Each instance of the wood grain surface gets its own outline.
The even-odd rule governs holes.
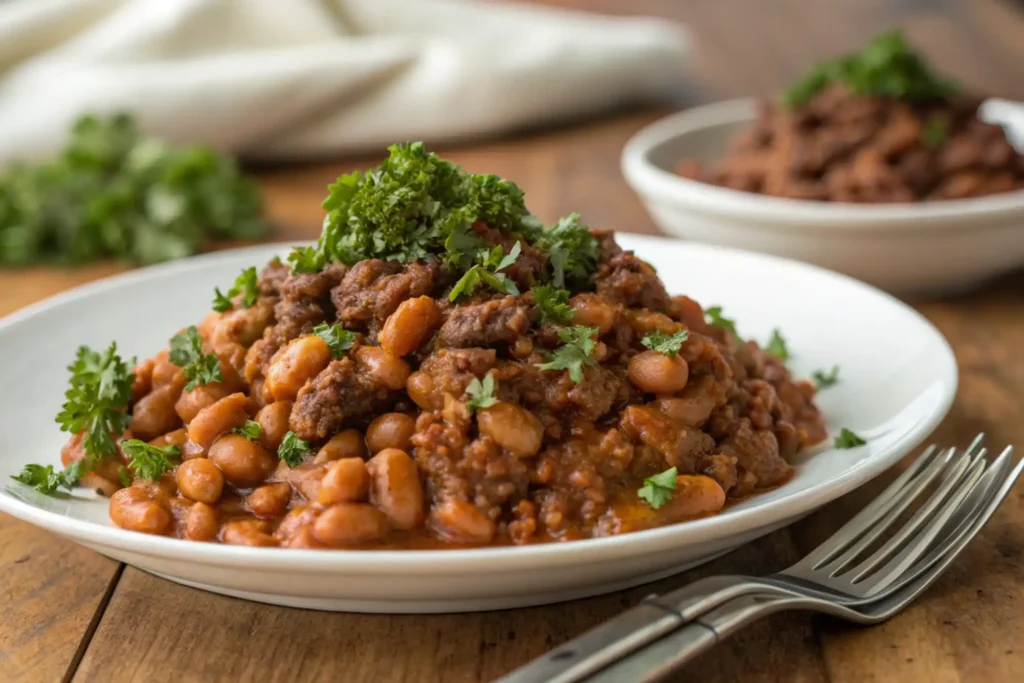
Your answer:
[[[705,566],[659,583],[612,595],[546,607],[465,615],[401,616],[318,613],[246,602],[182,587],[117,563],[0,514],[0,681],[179,681],[488,681],[622,610],[649,592],[667,590],[714,572],[760,573],[782,568],[808,550],[857,510],[891,477],[890,473],[804,520]],[[903,681],[1013,683],[1024,679],[1024,487],[1018,486],[986,530],[922,600],[888,623],[868,630],[799,613],[776,616],[753,626],[696,661],[678,680],[717,683],[785,682],[894,683]],[[693,88],[677,95],[681,103],[773,92],[814,60],[853,47],[883,28],[898,24],[941,67],[983,91],[1024,101],[1024,14],[1019,3],[1000,0],[544,0],[553,4],[619,14],[651,14],[683,20],[694,33]],[[656,232],[652,223],[620,176],[617,157],[630,134],[668,110],[644,109],[439,151],[472,169],[511,177],[525,189],[532,210],[547,221],[578,209],[589,224],[637,232]],[[938,442],[963,444],[983,430],[992,444],[1024,443],[1024,272],[977,292],[943,300],[912,302],[951,340],[963,378],[956,403],[934,437]],[[281,240],[311,238],[318,234],[325,186],[340,173],[376,162],[370,158],[258,170]],[[76,270],[0,271],[0,316],[66,288],[118,271],[118,265],[104,264]]]

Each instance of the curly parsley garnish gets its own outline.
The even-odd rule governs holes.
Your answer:
[[[847,428],[842,428],[839,434],[834,439],[833,444],[836,449],[848,449],[867,444],[864,439]]]
[[[157,481],[166,473],[171,471],[176,466],[172,460],[180,458],[180,449],[174,444],[161,447],[154,446],[138,439],[130,439],[121,442],[121,449],[125,456],[130,458],[128,465],[139,478]]]
[[[637,492],[638,496],[649,503],[652,508],[658,509],[670,499],[676,487],[677,468],[673,467],[656,475],[644,479],[643,485]]]
[[[258,277],[256,267],[250,267],[243,270],[241,274],[237,277],[233,285],[228,291],[226,295],[222,293],[219,288],[215,288],[215,296],[212,308],[218,312],[225,312],[235,307],[232,301],[234,297],[244,293],[241,303],[243,308],[249,308],[255,304],[259,296]]]
[[[538,285],[531,288],[531,292],[540,315],[540,325],[569,323],[573,316],[572,308],[567,304],[570,294],[567,290],[545,285]]]
[[[330,349],[333,357],[339,360],[351,348],[354,343],[356,338],[353,332],[345,329],[339,324],[330,325],[323,323],[313,328],[313,333],[325,341]]]
[[[806,104],[820,91],[831,83],[841,83],[854,94],[892,97],[914,102],[939,101],[959,91],[959,86],[950,79],[934,75],[921,55],[911,49],[899,30],[891,30],[878,35],[859,52],[819,63],[783,94],[783,103],[790,107]]]
[[[721,306],[714,306],[705,309],[705,317],[707,324],[729,331],[738,341],[740,338],[736,328],[735,321],[722,315],[723,310]]]
[[[820,390],[838,384],[839,366],[835,364],[830,370],[817,370],[812,373],[812,378],[816,389]]]
[[[471,267],[453,287],[449,296],[449,301],[454,301],[461,295],[471,296],[479,284],[483,283],[488,285],[497,291],[507,294],[518,295],[519,291],[514,282],[505,275],[501,271],[514,263],[521,251],[521,244],[517,241],[508,254],[504,254],[503,246],[499,245],[488,251],[481,251],[478,264]]]
[[[261,426],[258,422],[251,420],[247,420],[244,427],[232,429],[232,433],[240,435],[251,441],[255,441],[261,437]]]
[[[671,335],[659,331],[655,331],[644,336],[641,341],[642,345],[647,348],[667,356],[672,356],[677,355],[682,345],[688,337],[687,330],[681,330]]]
[[[567,286],[581,287],[589,282],[597,267],[598,249],[598,241],[585,225],[581,224],[579,214],[573,213],[539,235],[536,245],[548,254],[552,285],[559,288]]]
[[[218,357],[214,353],[204,354],[202,340],[195,326],[190,326],[186,331],[174,336],[170,342],[169,360],[174,364],[183,368],[185,376],[188,382],[183,389],[190,392],[198,385],[222,381],[223,377]]]
[[[301,439],[290,430],[285,435],[278,449],[278,454],[281,460],[288,464],[291,467],[297,467],[302,464],[305,454],[311,450],[311,445],[306,441]]]
[[[578,383],[583,380],[583,367],[595,365],[596,361],[592,356],[596,343],[593,338],[598,334],[598,328],[582,326],[574,326],[558,330],[558,336],[564,344],[548,356],[550,361],[536,365],[540,370],[568,370],[569,376],[573,382]]]
[[[61,471],[55,471],[53,465],[46,465],[30,464],[25,466],[21,473],[12,476],[11,478],[29,486],[46,495],[54,495],[61,488],[71,491],[79,480],[81,473],[81,461],[76,461]]]
[[[130,370],[130,365],[134,365],[134,359],[126,364],[116,352],[116,343],[112,343],[104,353],[100,354],[84,346],[78,348],[74,362],[67,368],[71,374],[70,386],[65,395],[65,402],[56,418],[62,430],[75,434],[84,431],[83,446],[86,456],[85,469],[89,470],[93,461],[113,455],[117,452],[114,436],[123,432],[130,422],[130,417],[125,410],[130,400],[134,375]]]
[[[477,410],[490,407],[497,403],[497,399],[494,394],[496,385],[493,375],[488,372],[482,381],[474,376],[466,389],[466,393],[470,395],[470,400],[466,402],[466,408],[471,414]]]
[[[765,351],[775,356],[784,362],[790,360],[790,353],[785,339],[778,328],[774,328],[768,342],[765,347]]]

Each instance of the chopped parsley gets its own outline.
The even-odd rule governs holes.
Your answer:
[[[104,353],[100,354],[84,346],[78,348],[75,360],[67,369],[71,374],[70,385],[65,395],[65,401],[56,419],[62,430],[74,434],[85,432],[82,443],[86,458],[83,464],[87,472],[95,460],[115,455],[116,447],[114,436],[121,434],[130,422],[130,417],[126,411],[130,399],[134,375],[130,370],[130,365],[134,365],[134,359],[126,364],[117,353],[116,343],[112,343]]]
[[[547,363],[536,364],[540,370],[568,370],[569,376],[573,382],[578,383],[583,380],[583,367],[595,365],[596,361],[592,356],[596,343],[593,338],[598,332],[598,328],[582,326],[574,326],[558,330],[558,336],[564,344],[550,355]]]
[[[771,337],[765,347],[765,351],[775,356],[784,362],[790,360],[790,353],[785,339],[778,328],[773,329]]]
[[[126,467],[122,466],[118,468],[118,477],[119,481],[123,487],[128,487],[132,485],[133,479],[131,473]]]
[[[174,444],[161,447],[154,446],[138,439],[129,439],[121,442],[121,449],[125,456],[130,458],[128,465],[139,478],[157,481],[166,473],[171,471],[176,466],[172,460],[180,458],[180,449]]]
[[[214,239],[254,239],[267,233],[267,225],[261,218],[259,191],[255,183],[240,172],[234,160],[206,146],[172,144],[142,135],[129,115],[121,114],[109,116],[83,116],[74,123],[64,147],[57,156],[40,164],[10,163],[0,173],[0,266],[25,266],[42,262],[77,264],[111,257],[137,263],[151,263],[192,255]]]
[[[251,420],[247,420],[245,426],[241,428],[233,428],[232,433],[240,435],[251,441],[255,441],[261,437],[261,427],[258,422]]]
[[[940,149],[946,142],[948,137],[946,125],[940,118],[934,117],[927,122],[922,131],[922,139],[926,146],[934,150]]]
[[[479,263],[471,267],[453,287],[449,296],[449,301],[454,301],[461,295],[471,296],[479,284],[483,283],[488,285],[497,291],[507,294],[518,295],[519,291],[514,282],[500,271],[513,264],[520,254],[521,248],[518,240],[506,256],[502,246],[498,245],[489,250],[482,250],[479,254]]]
[[[567,290],[547,285],[538,285],[531,288],[531,292],[540,315],[540,325],[553,324],[562,324],[570,322],[573,316],[572,308],[567,304],[570,294]]]
[[[489,407],[497,403],[497,399],[494,394],[495,390],[495,381],[493,375],[488,372],[482,381],[474,376],[466,389],[466,393],[470,395],[470,400],[466,402],[466,408],[471,414],[477,410]]]
[[[671,335],[658,331],[653,332],[644,336],[640,343],[647,348],[667,356],[676,356],[689,335],[686,330],[681,330]]]
[[[854,94],[892,97],[914,102],[942,101],[960,89],[954,81],[933,74],[922,56],[910,48],[901,32],[890,30],[875,37],[859,52],[819,63],[783,94],[783,103],[789,107],[804,105],[829,84],[841,83]]]
[[[839,366],[835,364],[830,370],[817,370],[812,373],[812,378],[816,389],[820,390],[838,384]]]
[[[707,324],[729,331],[738,341],[740,338],[734,320],[727,318],[722,315],[723,310],[721,306],[713,306],[705,310],[705,317]]]
[[[299,438],[292,431],[288,431],[285,435],[278,449],[278,454],[281,460],[288,464],[291,467],[297,467],[302,464],[305,454],[311,450],[311,445],[306,441]]]
[[[421,141],[389,146],[389,157],[372,171],[346,174],[330,185],[323,207],[327,212],[320,237],[315,246],[295,248],[287,258],[294,272],[316,272],[332,261],[350,265],[362,259],[373,258],[403,262],[442,259],[457,277],[474,271],[462,290],[472,290],[480,281],[513,294],[514,284],[496,275],[502,254],[495,263],[491,258],[493,251],[473,226],[485,223],[503,236],[531,244],[548,254],[548,270],[541,279],[558,287],[588,284],[596,271],[598,242],[575,214],[547,228],[526,209],[522,191],[513,183],[493,175],[469,173],[459,166],[425,150]]]
[[[839,434],[834,439],[833,444],[836,449],[848,449],[857,447],[866,444],[865,440],[847,428],[842,428]]]
[[[61,471],[55,471],[53,465],[46,465],[30,464],[25,466],[21,473],[12,476],[11,478],[29,486],[46,495],[53,495],[61,488],[71,491],[79,480],[81,473],[81,461],[76,461]]]
[[[174,364],[183,368],[185,376],[188,382],[183,389],[190,392],[198,385],[222,381],[223,377],[218,357],[214,353],[204,354],[202,340],[195,326],[190,326],[186,331],[174,336],[170,342],[169,360]]]
[[[356,338],[353,332],[345,329],[339,324],[330,325],[323,323],[313,328],[313,333],[325,341],[330,349],[332,356],[336,359],[340,359],[351,348],[354,343]]]
[[[256,267],[250,267],[243,270],[241,274],[237,277],[233,285],[228,291],[226,295],[222,293],[219,288],[215,288],[215,296],[212,308],[218,312],[225,312],[232,309],[234,305],[232,301],[233,297],[243,294],[241,304],[243,308],[249,308],[255,304],[259,296],[258,277]]]
[[[644,479],[643,485],[637,492],[638,496],[649,503],[652,508],[658,509],[671,499],[672,493],[676,487],[677,467],[672,467],[663,472]]]

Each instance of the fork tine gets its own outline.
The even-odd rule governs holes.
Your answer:
[[[875,592],[882,590],[901,577],[914,562],[928,551],[937,537],[963,502],[982,480],[987,462],[980,458],[973,462],[967,473],[945,492],[937,491],[923,508],[919,510],[905,527],[870,557],[851,570],[853,584],[864,583],[863,588]]]
[[[970,451],[966,452],[955,464],[950,464],[956,449],[949,449],[927,467],[895,497],[890,506],[874,520],[872,524],[853,544],[849,546],[837,558],[834,554],[829,562],[816,565],[814,569],[827,571],[829,576],[836,576],[897,521],[902,514],[941,473],[947,472],[949,477],[959,476],[967,466],[970,457]]]

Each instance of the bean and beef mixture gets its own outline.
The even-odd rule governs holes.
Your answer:
[[[1024,189],[1024,155],[1018,154],[1000,126],[982,121],[977,115],[982,98],[961,92],[953,83],[930,74],[920,56],[911,51],[898,33],[887,33],[875,39],[861,53],[821,64],[776,102],[762,102],[756,120],[735,136],[725,157],[712,163],[685,159],[676,170],[684,177],[742,191],[795,199],[865,203],[909,202],[966,198]]]
[[[286,260],[244,270],[229,287],[214,291],[212,310],[202,321],[175,334],[166,349],[139,363],[121,360],[115,345],[101,353],[83,347],[71,367],[71,386],[58,421],[72,435],[62,454],[64,470],[32,465],[17,478],[49,494],[81,484],[110,495],[110,519],[123,529],[200,541],[298,548],[413,548],[530,543],[614,535],[713,514],[731,501],[785,482],[792,472],[786,459],[827,436],[810,381],[794,381],[784,363],[789,354],[779,334],[765,347],[741,338],[721,309],[668,293],[650,264],[618,246],[612,234],[589,231],[575,214],[547,227],[526,211],[521,191],[507,180],[469,173],[414,144],[392,146],[390,157],[373,171],[344,176],[331,186],[323,233],[315,246],[296,248]],[[836,382],[836,369],[817,377],[819,386]]]

